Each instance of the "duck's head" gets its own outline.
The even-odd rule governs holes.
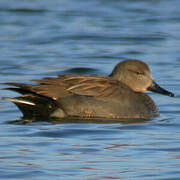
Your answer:
[[[173,97],[174,95],[174,94],[162,88],[154,81],[153,81],[151,73],[147,65],[143,62],[139,60],[125,60],[125,61],[118,63],[115,67],[110,75],[111,78],[121,81],[134,91],[137,92],[143,92],[148,90]]]

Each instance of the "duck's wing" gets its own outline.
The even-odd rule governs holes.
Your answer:
[[[32,81],[40,84],[40,86],[46,86],[48,87],[53,86],[60,89],[64,91],[65,89],[66,93],[62,93],[64,94],[68,93],[69,94],[75,94],[87,96],[91,96],[99,98],[112,97],[117,93],[121,92],[124,93],[128,88],[124,85],[119,82],[119,81],[111,79],[112,78],[102,76],[84,75],[60,75],[59,77],[55,78],[45,78],[41,80],[34,80]],[[59,97],[65,97],[60,93],[59,93]]]
[[[8,85],[10,85],[18,87],[20,93],[27,92],[29,92],[48,97],[53,99],[56,100],[60,98],[68,96],[72,94],[82,95],[86,96],[90,96],[101,99],[101,98],[106,99],[112,98],[116,96],[121,92],[122,93],[126,91],[127,90],[126,86],[123,85],[117,81],[112,79],[108,77],[98,76],[92,76],[72,75],[60,75],[59,77],[55,78],[46,78],[39,80],[34,80],[32,81],[38,83],[38,85],[30,85],[18,83],[8,83]]]

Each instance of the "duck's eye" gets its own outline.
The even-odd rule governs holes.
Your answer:
[[[136,74],[140,75],[144,75],[143,74],[142,72],[136,72]]]
[[[144,73],[138,71],[130,70],[128,70],[138,75],[144,75]]]

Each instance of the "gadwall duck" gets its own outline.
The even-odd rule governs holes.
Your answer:
[[[22,94],[22,96],[13,98],[3,98],[16,104],[25,116],[36,116],[54,118],[100,118],[119,119],[123,118],[147,119],[159,116],[158,110],[152,99],[146,94],[142,92],[148,90],[170,96],[174,96],[173,93],[169,92],[162,88],[153,81],[152,76],[148,67],[145,63],[139,60],[126,60],[117,64],[109,76],[83,75],[74,75],[70,74],[64,75],[59,75],[58,77],[46,78],[39,80],[34,80],[32,81],[38,84],[32,85],[17,83],[5,83],[8,85],[16,87],[7,89],[16,91]]]

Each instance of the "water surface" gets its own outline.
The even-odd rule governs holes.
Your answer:
[[[1,116],[0,133],[1,138],[0,145],[0,179],[33,179],[43,180],[52,178],[57,179],[86,179],[90,180],[101,179],[178,179],[180,175],[180,120],[180,93],[179,89],[180,79],[180,53],[179,49],[180,39],[179,31],[180,27],[180,16],[179,11],[180,1],[156,0],[124,0],[118,1],[96,0],[71,0],[67,1],[61,0],[28,1],[0,0],[0,82],[28,82],[32,79],[37,79],[48,76],[55,76],[61,73],[77,73],[106,75],[110,73],[115,64],[126,58],[142,59],[150,66],[154,79],[163,87],[175,93],[176,97],[172,98],[154,93],[149,93],[159,108],[161,116],[153,120],[140,122],[112,122],[108,123],[102,122],[49,122],[41,121],[24,124],[11,122],[20,120],[22,115],[14,104],[0,100],[0,112]],[[18,96],[14,92],[3,90],[4,85],[0,85],[0,97]]]

